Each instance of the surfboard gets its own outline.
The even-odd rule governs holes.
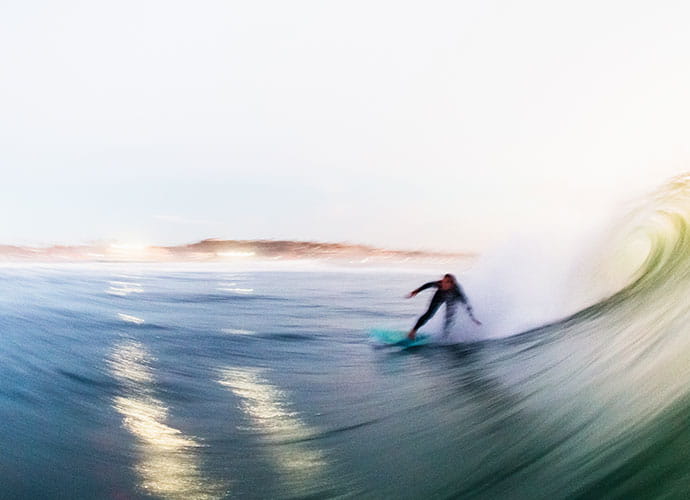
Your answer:
[[[408,332],[399,330],[377,329],[371,330],[371,339],[375,342],[381,344],[395,346],[399,346],[403,348],[417,347],[429,344],[431,340],[431,335],[417,333],[414,340],[407,339]]]

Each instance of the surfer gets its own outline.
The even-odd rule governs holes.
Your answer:
[[[414,340],[417,330],[427,322],[437,311],[444,302],[446,305],[446,315],[444,325],[444,336],[449,334],[449,329],[453,322],[456,310],[456,306],[458,301],[463,303],[469,316],[475,324],[480,325],[482,324],[474,317],[471,306],[453,274],[445,274],[441,280],[427,283],[412,291],[407,298],[411,298],[417,295],[421,291],[433,287],[437,289],[429,305],[428,309],[419,319],[408,335],[409,340]]]

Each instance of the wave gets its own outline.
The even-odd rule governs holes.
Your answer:
[[[566,496],[575,498],[680,497],[689,490],[690,472],[686,464],[690,453],[690,431],[687,427],[690,409],[690,304],[687,299],[690,288],[690,174],[674,179],[621,221],[595,268],[599,292],[621,282],[621,286],[603,299],[563,319],[493,343],[484,349],[484,363],[491,365],[494,373],[505,373],[502,384],[519,393],[519,406],[547,416],[532,430],[540,436],[541,443],[509,440],[496,467],[452,492],[452,496],[501,496],[502,487],[528,472],[545,484],[576,485]],[[520,458],[512,470],[506,460],[533,448],[538,451],[532,459]],[[543,486],[533,498],[565,495]],[[555,464],[545,465],[545,460],[556,460]]]

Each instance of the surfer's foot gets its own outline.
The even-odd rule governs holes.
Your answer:
[[[415,330],[411,330],[408,335],[407,338],[412,341],[416,340],[415,339],[416,332]]]

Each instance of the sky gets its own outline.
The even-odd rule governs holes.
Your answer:
[[[231,239],[286,239],[360,243],[397,248],[480,252],[515,234],[588,227],[688,168],[690,157],[690,3],[679,1],[485,1],[200,1],[30,1],[0,3],[0,244],[73,244],[107,240],[172,245],[213,237]]]

